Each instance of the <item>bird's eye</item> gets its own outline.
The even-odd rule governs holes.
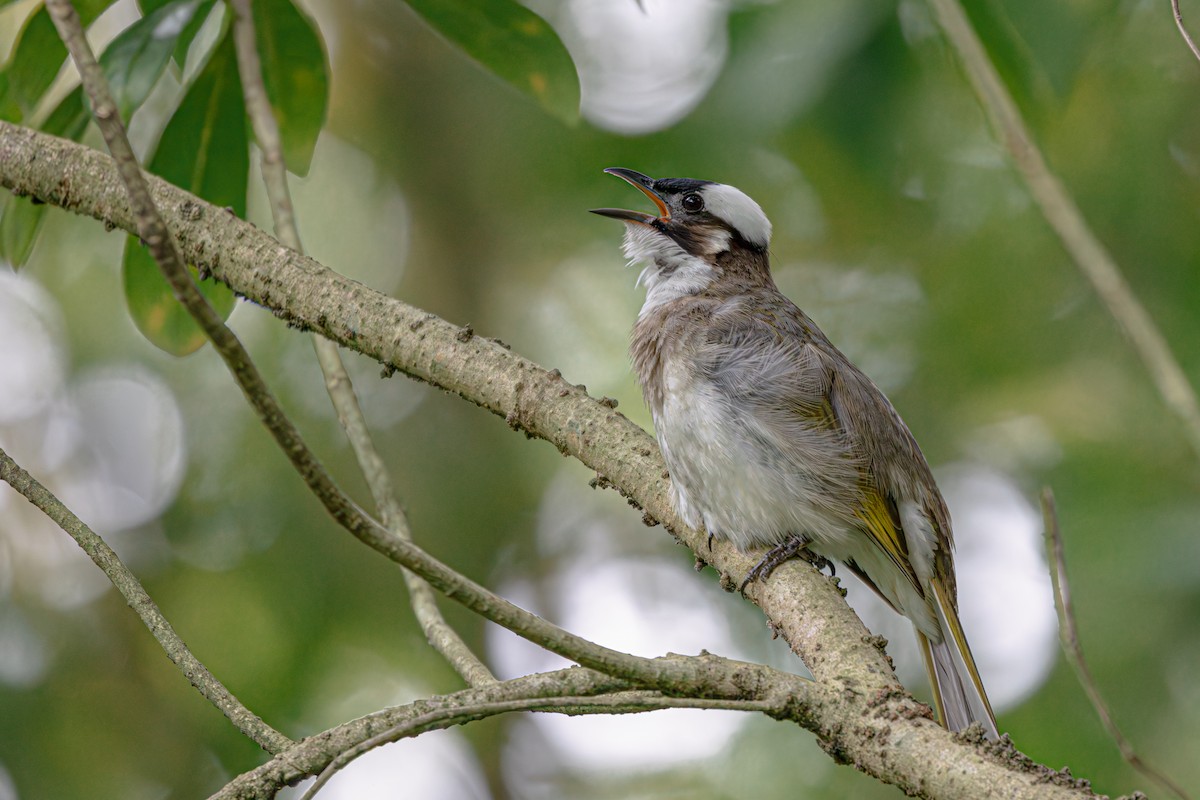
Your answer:
[[[685,196],[682,200],[682,207],[687,211],[693,213],[698,212],[704,209],[704,201],[700,194],[693,193]]]

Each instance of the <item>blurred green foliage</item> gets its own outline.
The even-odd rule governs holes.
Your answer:
[[[300,173],[315,146],[310,177],[297,183],[300,230],[315,256],[342,272],[513,346],[649,425],[622,349],[641,299],[618,253],[618,232],[585,209],[631,202],[625,188],[599,173],[607,166],[733,182],[758,200],[777,224],[772,257],[781,270],[817,264],[872,276],[907,275],[921,287],[921,303],[849,354],[862,362],[898,339],[911,344],[912,364],[889,392],[935,466],[974,459],[1003,470],[1032,496],[1047,483],[1057,496],[1082,641],[1098,684],[1139,752],[1187,787],[1199,786],[1200,552],[1197,461],[1123,338],[1024,193],[922,2],[855,0],[739,4],[716,18],[717,48],[684,50],[685,59],[718,58],[719,74],[681,119],[637,136],[611,132],[596,107],[598,48],[620,34],[586,27],[589,2],[530,3],[546,23],[510,1],[485,4],[495,13],[525,18],[538,45],[487,35],[433,4],[305,2],[329,54],[327,113],[324,60],[298,13],[283,20],[274,95]],[[71,375],[130,362],[148,366],[170,386],[186,420],[189,459],[183,488],[165,515],[124,537],[130,561],[195,653],[249,706],[287,734],[301,736],[406,696],[459,689],[459,680],[425,647],[394,569],[341,534],[307,495],[207,348],[181,360],[152,349],[131,324],[119,272],[121,239],[92,222],[5,198],[0,243],[60,304]],[[968,2],[970,15],[1057,172],[1160,325],[1194,384],[1200,383],[1200,260],[1195,234],[1200,197],[1200,73],[1163,4],[1085,0],[1068,4]],[[42,601],[37,585],[56,576],[14,573],[12,560],[0,583],[0,605],[18,610],[45,645],[49,666],[34,686],[0,685],[0,761],[21,797],[203,797],[263,756],[188,687],[113,592],[66,610]],[[454,398],[378,374],[375,365],[352,359],[352,369],[420,544],[484,584],[548,580],[556,568],[539,538],[552,478],[585,485],[588,471]],[[599,775],[546,765],[559,796],[899,797],[846,767],[833,767],[804,732],[752,719],[729,747],[700,764]],[[146,142],[162,140],[149,163],[197,191],[212,177],[239,214],[250,176],[249,216],[265,227],[239,99],[205,88],[213,115],[188,126],[223,138],[175,145],[170,132],[221,53],[223,31],[209,32],[175,66],[147,58],[158,77],[133,125]],[[1062,661],[1042,687],[999,721],[1025,753],[1056,768],[1065,764],[1109,795],[1156,790],[1123,763]],[[233,323],[321,456],[356,497],[367,497],[326,401],[308,343],[256,308],[235,312]],[[99,142],[78,123],[79,94],[40,101],[65,58],[52,39],[26,54],[49,20],[23,3],[3,7],[0,26],[23,32],[0,80],[0,115]],[[518,782],[504,760],[518,717],[463,729],[495,797],[556,795]],[[610,524],[627,532],[622,546],[691,568],[691,558],[613,497]],[[771,654],[760,619],[698,575],[746,646]],[[1050,438],[1041,452],[1014,438],[981,453],[980,432],[1032,417]],[[874,309],[866,303],[838,316],[837,342],[870,325]],[[576,111],[559,35],[580,71],[584,124],[563,125]],[[485,625],[445,603],[450,620],[483,652]],[[793,298],[821,324],[836,317],[805,285]],[[544,60],[553,90],[540,93],[527,77]],[[139,542],[162,542],[166,557],[138,559]],[[647,48],[680,49],[668,26]],[[629,81],[629,103],[660,75]],[[646,0],[648,20],[664,6]]]

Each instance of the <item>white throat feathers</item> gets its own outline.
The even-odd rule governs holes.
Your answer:
[[[716,277],[715,269],[707,260],[688,253],[672,239],[645,225],[629,222],[626,226],[623,250],[631,266],[643,265],[637,281],[647,292],[639,317],[673,300],[704,291]],[[722,247],[714,252],[725,249],[729,238],[726,231]]]

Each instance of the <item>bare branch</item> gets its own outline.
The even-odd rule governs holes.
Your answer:
[[[978,38],[958,0],[928,0],[947,39],[957,51],[977,97],[1028,190],[1071,257],[1125,333],[1151,377],[1165,405],[1179,419],[1196,455],[1200,458],[1200,400],[1151,316],[1139,301],[1109,253],[1088,226],[1072,198],[1047,165],[1017,107]]]
[[[219,710],[244,734],[268,752],[278,754],[294,744],[290,739],[274,729],[242,704],[191,652],[138,580],[103,539],[71,512],[61,501],[14,461],[4,450],[0,447],[0,477],[66,532],[105,574],[158,642],[172,663],[176,665],[196,690]]]
[[[513,679],[376,712],[307,738],[290,750],[231,781],[209,800],[268,796],[281,787],[320,773],[349,754],[369,742],[373,746],[515,710],[538,710],[569,714],[592,713],[633,713],[667,707],[720,708],[758,711],[786,719],[811,710],[809,702],[822,694],[817,687],[797,676],[774,672],[770,668],[706,656],[692,657],[671,656],[654,660],[664,677],[673,681],[672,694],[691,695],[678,697],[630,689],[630,683],[590,670],[575,667]],[[737,683],[749,678],[751,682],[743,687]]]
[[[280,241],[298,252],[304,253],[296,222],[278,124],[268,100],[258,52],[251,0],[230,0],[234,15],[233,34],[246,109],[262,154],[261,170],[272,213],[275,232]],[[413,539],[407,517],[393,490],[393,480],[375,447],[348,373],[336,345],[315,333],[312,340],[330,397],[366,480],[383,523],[390,531],[407,540]],[[408,570],[403,570],[414,613],[431,645],[445,658],[469,685],[477,686],[496,681],[495,677],[444,619],[437,606],[434,593],[426,582]]]
[[[1041,501],[1048,554],[1054,566],[1052,578],[1059,621],[1060,638],[1065,652],[1093,707],[1109,735],[1117,745],[1125,761],[1138,772],[1162,785],[1183,800],[1190,800],[1187,794],[1167,776],[1153,768],[1137,755],[1132,745],[1118,727],[1092,676],[1081,647],[1066,572],[1063,543],[1053,493],[1047,486],[1042,492]]]
[[[566,714],[579,713],[639,713],[670,708],[696,708],[762,712],[769,714],[779,714],[784,709],[765,700],[747,699],[724,699],[701,697],[669,697],[656,692],[627,691],[593,697],[565,695],[557,698],[525,698],[484,703],[461,709],[441,709],[416,716],[341,753],[320,773],[312,786],[306,791],[301,800],[312,800],[334,775],[359,757],[380,746],[416,736],[429,730],[440,729],[503,713],[518,711],[547,711]]]
[[[1194,56],[1200,61],[1200,51],[1190,34],[1185,27],[1180,6],[1179,0],[1171,0],[1172,10],[1177,27],[1186,43]]]

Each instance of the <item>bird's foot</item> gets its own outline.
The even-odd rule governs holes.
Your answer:
[[[739,587],[739,592],[744,595],[746,586],[753,582],[767,579],[778,566],[795,557],[800,557],[811,563],[819,572],[828,567],[831,576],[835,574],[834,565],[826,558],[807,549],[811,541],[808,537],[793,535],[773,548],[749,571]]]

